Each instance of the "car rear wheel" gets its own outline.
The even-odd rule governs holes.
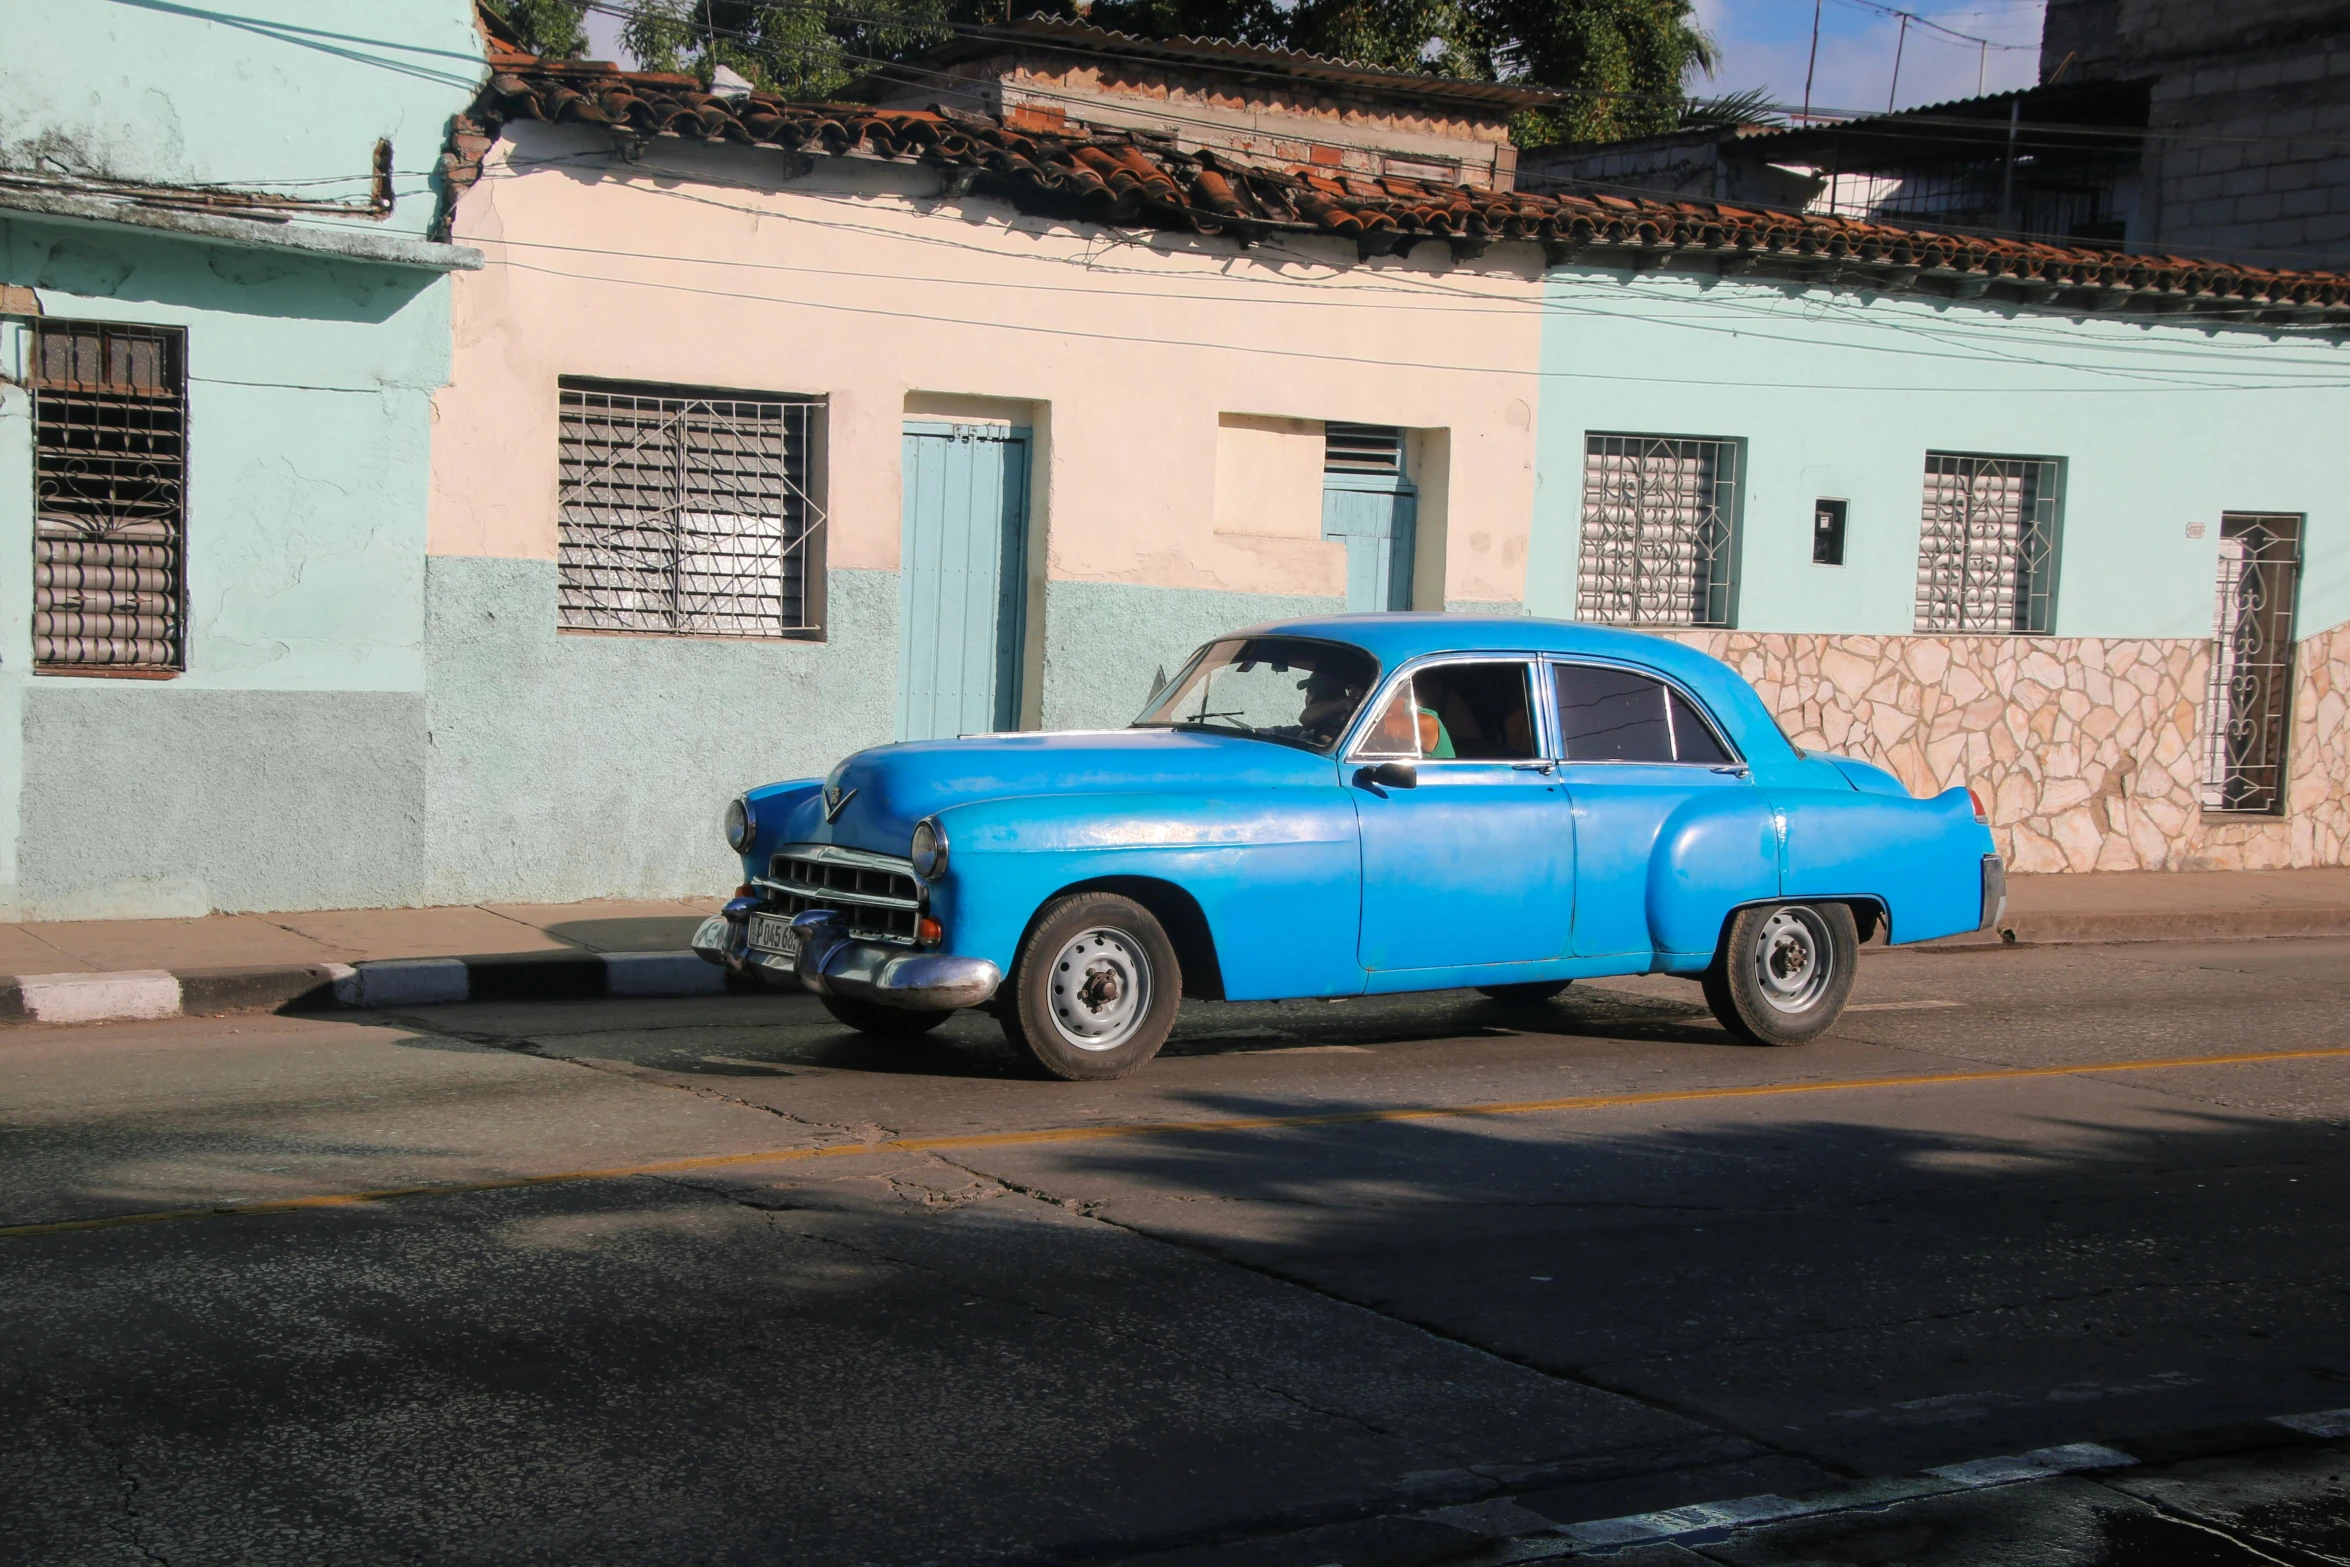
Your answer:
[[[913,1037],[932,1031],[954,1014],[949,1011],[915,1010],[893,1007],[856,999],[827,995],[819,998],[821,1005],[838,1022],[857,1031],[883,1037]]]
[[[1729,921],[1713,964],[1703,976],[1704,995],[1715,1016],[1731,1034],[1756,1045],[1790,1045],[1808,1042],[1834,1025],[1846,1005],[1855,975],[1859,946],[1856,923],[1848,905],[1795,903],[1742,909]]]
[[[1007,1038],[1047,1073],[1071,1081],[1108,1080],[1131,1074],[1158,1052],[1173,1027],[1181,992],[1180,966],[1172,944],[1153,914],[1130,899],[1108,893],[1080,893],[1050,903],[1021,945],[1005,987],[1005,1004],[999,1012]]]
[[[1480,993],[1495,1001],[1515,1005],[1531,1005],[1549,1001],[1569,988],[1571,981],[1559,980],[1478,987]]]

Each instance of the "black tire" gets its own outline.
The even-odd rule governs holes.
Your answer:
[[[1567,980],[1548,981],[1477,987],[1480,993],[1497,1002],[1514,1005],[1534,1005],[1549,1001],[1569,988],[1571,981]]]
[[[836,1021],[856,1031],[882,1037],[907,1038],[922,1035],[936,1028],[954,1014],[950,1011],[914,1010],[888,1006],[861,1000],[827,995],[819,998],[821,1005]]]
[[[1791,903],[1742,909],[1728,922],[1714,960],[1702,978],[1703,993],[1713,1014],[1733,1036],[1752,1044],[1778,1046],[1806,1043],[1833,1027],[1844,1009],[1856,974],[1859,944],[1855,919],[1848,905]]]
[[[1002,991],[999,1015],[1007,1038],[1044,1072],[1071,1082],[1124,1078],[1156,1055],[1172,1029],[1181,995],[1181,970],[1173,945],[1154,915],[1133,900],[1107,893],[1079,893],[1060,898],[1047,905],[1021,945]]]

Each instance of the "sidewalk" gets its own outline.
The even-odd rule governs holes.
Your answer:
[[[692,930],[721,900],[715,898],[226,915],[177,920],[41,922],[0,925],[0,1023],[75,1021],[334,1006],[402,1006],[465,1000],[707,995],[727,989],[726,977],[687,949]],[[2350,934],[2350,867],[2282,871],[2014,876],[2002,933],[1953,938],[1950,944],[2210,940]]]

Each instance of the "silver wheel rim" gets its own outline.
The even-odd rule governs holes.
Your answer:
[[[1110,927],[1084,930],[1063,945],[1052,961],[1048,1002],[1052,1022],[1063,1041],[1074,1048],[1091,1052],[1111,1051],[1123,1045],[1136,1033],[1150,1008],[1153,977],[1148,957],[1130,934]]]
[[[1798,907],[1775,910],[1759,931],[1754,953],[1754,964],[1760,997],[1775,1011],[1794,1015],[1809,1010],[1826,990],[1833,977],[1827,928],[1820,916],[1809,908]]]

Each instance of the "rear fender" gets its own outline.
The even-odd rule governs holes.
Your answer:
[[[1780,849],[1771,800],[1758,789],[1698,791],[1665,819],[1650,861],[1646,906],[1654,950],[1660,954],[1711,954],[1729,913],[1739,905],[1772,898],[1780,891]]]
[[[1891,943],[1909,943],[1975,930],[1982,920],[1983,857],[1996,851],[1988,828],[1975,820],[1967,790],[1957,787],[1927,800],[1853,791],[1772,790],[1772,797],[1787,817],[1783,897],[1846,901],[1868,896],[1885,906]]]

